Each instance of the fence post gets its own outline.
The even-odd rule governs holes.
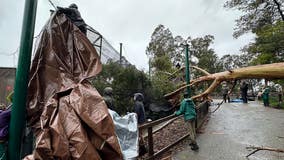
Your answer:
[[[8,156],[9,160],[17,160],[21,159],[20,155],[21,145],[21,140],[26,119],[25,118],[27,89],[29,72],[31,60],[31,56],[33,40],[33,36],[34,32],[36,16],[37,4],[37,0],[25,0],[25,4],[22,29],[21,36],[18,65],[16,72],[15,89],[14,88],[13,104],[9,129],[9,135]]]
[[[149,127],[148,130],[148,142],[149,150],[148,154],[149,152],[149,157],[152,157],[154,154],[154,149],[153,144],[154,146],[153,141],[153,134],[152,127]]]

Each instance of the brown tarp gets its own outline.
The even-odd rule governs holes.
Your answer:
[[[101,96],[96,89],[92,87],[90,83],[87,79],[96,76],[101,70],[102,66],[97,53],[95,49],[85,35],[62,14],[54,13],[43,29],[40,41],[36,49],[35,56],[33,60],[32,65],[28,90],[28,97],[27,112],[28,124],[32,127],[36,137],[35,142],[35,147],[33,155],[35,159],[68,159],[97,160],[101,159],[114,160],[122,159],[122,153],[116,136],[112,119],[108,112],[107,107]]]

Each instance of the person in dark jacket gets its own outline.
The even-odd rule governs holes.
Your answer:
[[[184,99],[182,100],[181,105],[179,110],[175,112],[175,115],[181,115],[183,114],[186,125],[188,125],[190,137],[191,142],[190,145],[192,150],[198,150],[199,148],[196,141],[196,132],[195,127],[196,115],[195,105],[192,99],[190,98],[188,93],[185,93],[184,95]]]
[[[67,8],[60,7],[58,6],[57,8],[59,12],[63,13],[70,19],[72,23],[76,25],[81,31],[83,33],[86,35],[87,31],[86,26],[87,26],[85,22],[82,18],[77,5],[73,3],[74,4],[72,4]]]
[[[138,121],[138,125],[141,125],[146,122],[146,119],[144,105],[143,103],[144,97],[142,93],[135,93],[134,96],[134,110],[137,115]],[[147,154],[147,148],[146,148],[143,136],[143,133],[141,132],[139,132],[139,156],[141,156],[145,154],[146,152]]]
[[[243,103],[248,103],[247,95],[248,89],[248,85],[244,80],[241,84],[240,88],[242,100],[243,100]]]
[[[222,89],[223,101],[226,103],[228,99],[228,103],[230,103],[230,97],[228,93],[229,93],[229,88],[225,82],[222,86]]]
[[[106,87],[104,90],[104,94],[103,98],[105,102],[106,103],[108,108],[114,111],[115,111],[114,104],[113,93],[113,89],[110,87]]]
[[[11,112],[11,108],[5,109],[3,107],[0,111],[0,159],[2,160],[3,158],[3,160],[7,159],[7,151],[8,135],[9,127]]]
[[[143,102],[144,98],[143,94],[139,93],[135,93],[134,96],[134,110],[137,115],[138,119],[138,124],[140,125],[146,122],[146,119],[144,106]]]

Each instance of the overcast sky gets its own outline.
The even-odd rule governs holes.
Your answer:
[[[233,29],[235,26],[235,21],[241,14],[237,11],[224,9],[223,6],[226,0],[72,0],[52,0],[55,5],[66,7],[71,3],[76,3],[85,22],[101,33],[116,49],[119,49],[119,43],[123,43],[124,47],[123,54],[131,63],[136,65],[140,69],[147,69],[148,63],[147,57],[145,51],[154,30],[160,23],[170,29],[174,36],[180,35],[185,38],[189,36],[194,38],[210,34],[214,36],[215,40],[212,47],[220,58],[223,54],[235,54],[240,53],[239,49],[253,39],[253,35],[248,34],[237,39],[232,38]],[[16,56],[9,55],[16,51],[19,45],[24,6],[24,0],[0,0],[0,67],[11,67],[16,66],[18,55],[18,51]],[[40,31],[49,17],[49,10],[53,8],[47,0],[38,0],[35,35],[37,35]]]

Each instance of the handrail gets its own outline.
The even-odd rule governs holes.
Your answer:
[[[177,117],[177,116],[173,114],[171,115],[170,115],[166,117],[161,118],[157,120],[146,123],[140,126],[139,125],[139,130],[142,130],[147,128],[152,127],[161,123],[167,121],[176,117]],[[208,101],[205,101],[201,103],[197,106],[196,107],[197,110],[201,108],[200,107],[205,103],[208,103]],[[178,116],[180,117],[183,115]]]
[[[179,139],[175,142],[162,149],[156,153],[154,153],[154,145],[153,136],[154,132],[153,131],[153,127],[164,122],[172,119],[181,117],[183,115],[177,116],[173,114],[171,115],[166,117],[150,122],[144,124],[138,127],[140,132],[145,129],[147,129],[148,135],[147,137],[148,141],[148,155],[150,155],[146,158],[149,160],[153,160],[156,157],[160,155],[179,142],[189,136],[189,134],[186,135]],[[204,112],[204,109],[200,110],[202,106],[206,105],[208,107],[208,103],[207,105],[205,104],[209,102],[208,101],[204,101],[197,106],[196,109],[198,111],[197,114],[203,114],[200,112],[203,112],[206,114],[208,113],[208,109]],[[196,123],[197,127],[200,127],[203,123],[205,119],[206,116],[200,116],[201,115],[197,116],[197,120]],[[198,117],[202,119],[199,124],[197,123],[198,121]]]
[[[196,105],[196,110],[200,109],[203,105],[203,104],[208,103],[209,103],[209,101],[205,101],[201,103],[197,106]]]
[[[139,130],[142,130],[147,128],[152,127],[168,120],[172,119],[176,117],[177,116],[173,114],[171,115],[160,119],[150,122],[146,123],[140,126],[139,125]]]

